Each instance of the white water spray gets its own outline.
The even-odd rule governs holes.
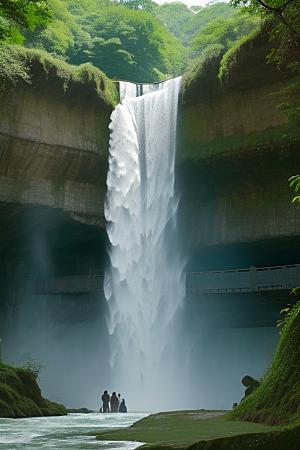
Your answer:
[[[183,264],[177,247],[176,228],[177,200],[174,193],[174,172],[176,137],[177,108],[181,79],[177,78],[157,85],[136,85],[124,82],[120,83],[120,94],[122,101],[112,114],[109,165],[107,181],[108,190],[105,211],[108,235],[111,243],[110,255],[111,267],[106,273],[104,287],[110,310],[109,324],[112,346],[112,356],[111,361],[114,377],[112,390],[120,390],[133,409],[170,409],[171,403],[165,399],[180,385],[177,376],[180,372],[174,361],[174,337],[172,333],[172,319],[184,296]]]

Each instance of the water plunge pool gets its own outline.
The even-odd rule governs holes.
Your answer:
[[[0,418],[0,444],[1,450],[10,450],[25,449],[29,450],[38,449],[52,449],[63,450],[70,449],[75,450],[79,449],[110,450],[133,450],[143,443],[133,442],[124,442],[98,441],[92,436],[86,435],[91,431],[107,430],[127,427],[139,420],[148,415],[148,413],[141,413],[137,412],[124,414],[120,413],[112,414],[102,414],[98,413],[82,414],[68,414],[67,416],[30,418],[20,419],[6,419]]]

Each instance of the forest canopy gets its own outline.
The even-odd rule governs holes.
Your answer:
[[[223,55],[234,46],[236,42],[249,35],[254,29],[259,27],[262,20],[271,20],[273,24],[273,39],[281,35],[280,47],[270,56],[279,66],[283,66],[289,57],[289,67],[297,68],[299,64],[299,46],[294,44],[296,35],[299,36],[299,0],[268,0],[268,8],[263,6],[264,0],[233,0],[229,3],[224,1],[212,0],[204,7],[197,6],[189,7],[181,2],[165,3],[159,6],[154,0],[29,0],[25,2],[21,0],[0,0],[0,69],[6,67],[4,61],[10,58],[1,57],[5,46],[19,44],[29,48],[45,51],[53,57],[74,65],[89,63],[98,68],[111,78],[143,82],[157,81],[180,75],[190,67],[196,68],[205,58],[214,54]]]
[[[175,76],[182,71],[184,47],[180,42],[150,11],[148,6],[155,3],[143,0],[147,7],[138,8],[134,7],[135,2],[119,2],[107,0],[48,0],[49,7],[53,13],[53,19],[45,29],[27,30],[23,32],[25,46],[45,50],[53,56],[63,59],[72,64],[76,65],[88,62],[99,68],[110,78],[125,79],[135,81],[156,81],[171,76]]]

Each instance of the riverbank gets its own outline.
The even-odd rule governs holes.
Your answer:
[[[39,366],[32,362],[31,368],[25,367],[15,367],[5,364],[0,359],[0,418],[23,418],[49,416],[61,416],[67,414],[66,408],[62,405],[56,403],[42,397],[41,390],[37,382],[39,370],[34,368]]]
[[[141,450],[184,450],[254,450],[296,450],[299,444],[300,426],[288,427],[273,426],[242,421],[229,421],[227,415],[227,411],[214,411],[199,410],[197,411],[176,411],[153,414],[137,422],[125,429],[97,432],[91,432],[98,440],[121,441],[136,441],[146,443],[141,446]]]

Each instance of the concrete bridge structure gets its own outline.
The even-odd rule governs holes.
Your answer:
[[[271,291],[290,290],[300,285],[300,264],[296,265],[258,268],[252,267],[248,269],[229,270],[221,271],[195,272],[186,274],[186,292],[200,294],[215,294],[253,292]]]
[[[227,270],[223,271],[192,272],[186,274],[186,293],[201,294],[209,294],[240,293],[270,291],[290,290],[296,287],[300,286],[300,264],[291,265],[259,268],[252,267],[248,269]],[[38,294],[42,295],[51,294],[60,294],[85,293],[103,291],[104,275],[91,275],[87,276],[78,276],[46,279],[40,278],[32,285],[31,290],[33,294]]]
[[[193,272],[186,274],[186,304],[195,303],[199,309],[199,316],[204,314],[208,319],[222,327],[228,328],[245,327],[274,327],[280,318],[280,310],[284,309],[288,303],[292,304],[296,300],[296,296],[291,297],[291,289],[300,286],[300,264],[280,266],[219,271]],[[104,275],[92,275],[57,278],[39,278],[31,282],[31,293],[37,295],[59,295],[64,303],[63,297],[75,294],[82,294],[103,293]]]
[[[186,299],[193,304],[199,318],[203,315],[215,326],[231,328],[274,327],[283,317],[279,312],[297,301],[297,297],[292,292],[293,288],[300,286],[300,264],[279,266],[233,270],[198,272],[186,273]]]

